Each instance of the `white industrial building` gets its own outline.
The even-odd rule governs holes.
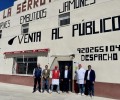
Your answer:
[[[71,71],[73,72],[72,77],[73,82],[71,82],[71,90],[74,91],[75,82],[74,81],[75,71],[78,63],[82,64],[82,65],[87,71],[87,66],[90,64],[96,73],[95,94],[99,96],[103,96],[107,97],[120,99],[119,93],[120,93],[120,48],[120,0],[17,0],[12,7],[6,9],[0,12],[0,82],[4,82],[17,84],[28,85],[32,85],[32,72],[37,63],[40,63],[42,68],[47,64],[50,68],[52,70],[56,64],[62,72],[65,65],[68,65]],[[24,81],[28,79],[28,83]]]

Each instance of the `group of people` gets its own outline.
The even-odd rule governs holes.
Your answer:
[[[88,65],[88,70],[86,70],[83,68],[82,67],[81,63],[80,65],[79,63],[78,68],[75,73],[76,73],[77,79],[78,89],[79,93],[78,94],[84,95],[84,94],[92,96],[94,96],[94,87],[95,79],[96,77],[95,72],[91,67],[91,65]]]
[[[36,68],[34,69],[33,74],[34,79],[34,83],[33,94],[37,89],[39,90],[38,91],[43,93],[45,89],[45,86],[48,93],[52,93],[54,89],[54,86],[58,86],[56,88],[57,93],[60,93],[60,80],[62,83],[62,92],[66,92],[69,93],[69,85],[72,80],[71,81],[72,77],[72,74],[70,70],[69,71],[68,66],[65,66],[64,71],[60,72],[60,69],[59,71],[58,66],[55,66],[53,70],[51,72],[49,68],[48,70],[48,65],[45,65],[45,69],[43,71],[42,68],[41,69],[40,64],[38,63]],[[77,81],[79,93],[78,94],[84,95],[85,92],[85,90],[87,95],[94,96],[94,89],[95,75],[95,71],[91,69],[91,65],[88,65],[88,70],[86,70],[81,66],[83,65],[79,64],[77,70],[76,69],[75,73],[77,77]],[[50,73],[52,78],[51,85],[50,87],[49,84],[49,83]],[[38,88],[37,87],[36,89],[37,84],[38,82]],[[41,85],[42,82],[42,87]]]

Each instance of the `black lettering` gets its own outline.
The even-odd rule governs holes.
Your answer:
[[[113,30],[111,29],[106,29],[106,21],[111,19],[111,17],[109,17],[104,19],[103,20],[103,28],[104,32],[109,32]]]
[[[113,45],[110,46],[110,51],[115,51],[115,46]]]
[[[99,51],[100,52],[104,52],[104,46],[100,46]]]
[[[100,33],[103,33],[103,21],[104,20],[100,19]]]
[[[112,54],[108,54],[108,60],[112,60],[113,56],[112,58]]]
[[[86,62],[87,61],[89,61],[89,55],[85,55]]]
[[[89,53],[89,47],[86,48],[86,53]]]
[[[99,47],[95,47],[95,52],[99,52]]]
[[[99,56],[98,59],[100,61],[102,61],[102,54],[97,55]]]
[[[94,54],[94,60],[93,58],[94,62],[98,56],[97,54]]]
[[[85,23],[82,23],[82,27],[81,25],[82,29],[81,34],[84,35],[85,35]]]
[[[88,35],[92,34],[92,21],[90,22],[86,22],[86,35]],[[89,32],[88,30],[89,28]]]
[[[90,53],[93,53],[94,51],[94,47],[90,47]]]
[[[22,41],[24,36],[22,34],[22,38],[21,38],[18,36],[19,43],[20,45]]]
[[[117,47],[119,52],[120,50],[120,45],[116,45],[116,49]]]
[[[29,43],[28,34],[24,34],[24,43]]]
[[[80,48],[77,48],[77,50],[80,54]]]
[[[113,53],[113,60],[118,60],[118,56],[117,53]]]
[[[105,60],[106,62],[107,58],[104,58],[108,55],[107,54],[103,54],[103,60]]]
[[[41,40],[41,32],[42,31],[36,33],[36,42],[40,42]]]
[[[93,54],[90,54],[90,61],[93,61]]]
[[[107,53],[108,51],[108,46],[105,46],[105,49]]]
[[[120,30],[120,16],[115,16],[113,17],[112,18],[112,27],[113,31],[117,31]],[[116,25],[116,20],[114,19],[118,19],[118,21]]]
[[[30,39],[31,43],[33,40],[33,33],[30,35],[29,33],[28,38],[28,43]]]
[[[78,30],[78,24],[74,24],[72,28],[73,28],[72,32],[73,30],[72,34],[72,37],[76,36],[75,35],[75,31]]]
[[[84,61],[85,59],[84,55],[81,55],[81,61]]]
[[[52,29],[52,40],[55,39],[60,39],[64,37],[61,36],[60,38],[59,33],[59,28],[54,28],[56,29]]]
[[[93,34],[98,34],[100,32],[95,30],[96,29],[95,22],[96,21],[93,21]]]

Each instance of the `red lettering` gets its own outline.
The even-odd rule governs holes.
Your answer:
[[[32,6],[32,0],[28,0],[28,5],[27,10],[32,9],[31,4]]]
[[[18,4],[17,7],[17,14],[21,13],[21,4]]]
[[[11,8],[8,9],[8,13],[7,17],[11,16]]]
[[[40,7],[38,6],[45,5],[46,4],[46,0],[28,0],[28,2],[24,2],[17,5],[17,14],[18,14],[27,10],[29,10],[33,8]],[[11,16],[11,11],[9,11],[9,16]],[[49,4],[52,0],[48,0]],[[4,15],[3,17],[5,17]]]
[[[5,13],[5,9],[3,12],[3,19],[6,18]]]
[[[3,19],[11,16],[11,8],[8,8],[7,11],[7,13],[5,13],[6,11],[4,9],[3,14]]]
[[[40,0],[40,5],[45,5],[45,0]]]
[[[22,12],[26,11],[26,2],[23,2],[22,5]]]
[[[33,5],[34,9],[36,7],[38,7],[39,0],[34,0],[34,7]]]

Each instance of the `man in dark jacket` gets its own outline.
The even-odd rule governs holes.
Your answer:
[[[62,87],[63,85],[62,92],[66,92],[69,93],[69,86],[71,79],[71,73],[68,69],[68,66],[65,66],[65,70],[61,73],[61,79],[63,84]]]
[[[41,81],[41,76],[42,70],[39,63],[38,62],[37,66],[33,71],[34,83],[33,94],[36,90],[36,86],[38,82],[38,91],[41,92],[40,89],[41,91],[41,83],[40,85]]]
[[[45,84],[47,87],[47,91],[49,94],[49,82],[50,70],[48,69],[48,65],[45,65],[45,68],[42,73],[43,80],[42,81],[42,92],[44,92],[45,88]]]
[[[91,65],[88,65],[88,70],[86,71],[84,80],[86,85],[86,94],[90,95],[91,97],[94,96],[94,86],[96,75],[95,76],[95,71],[91,69]]]

